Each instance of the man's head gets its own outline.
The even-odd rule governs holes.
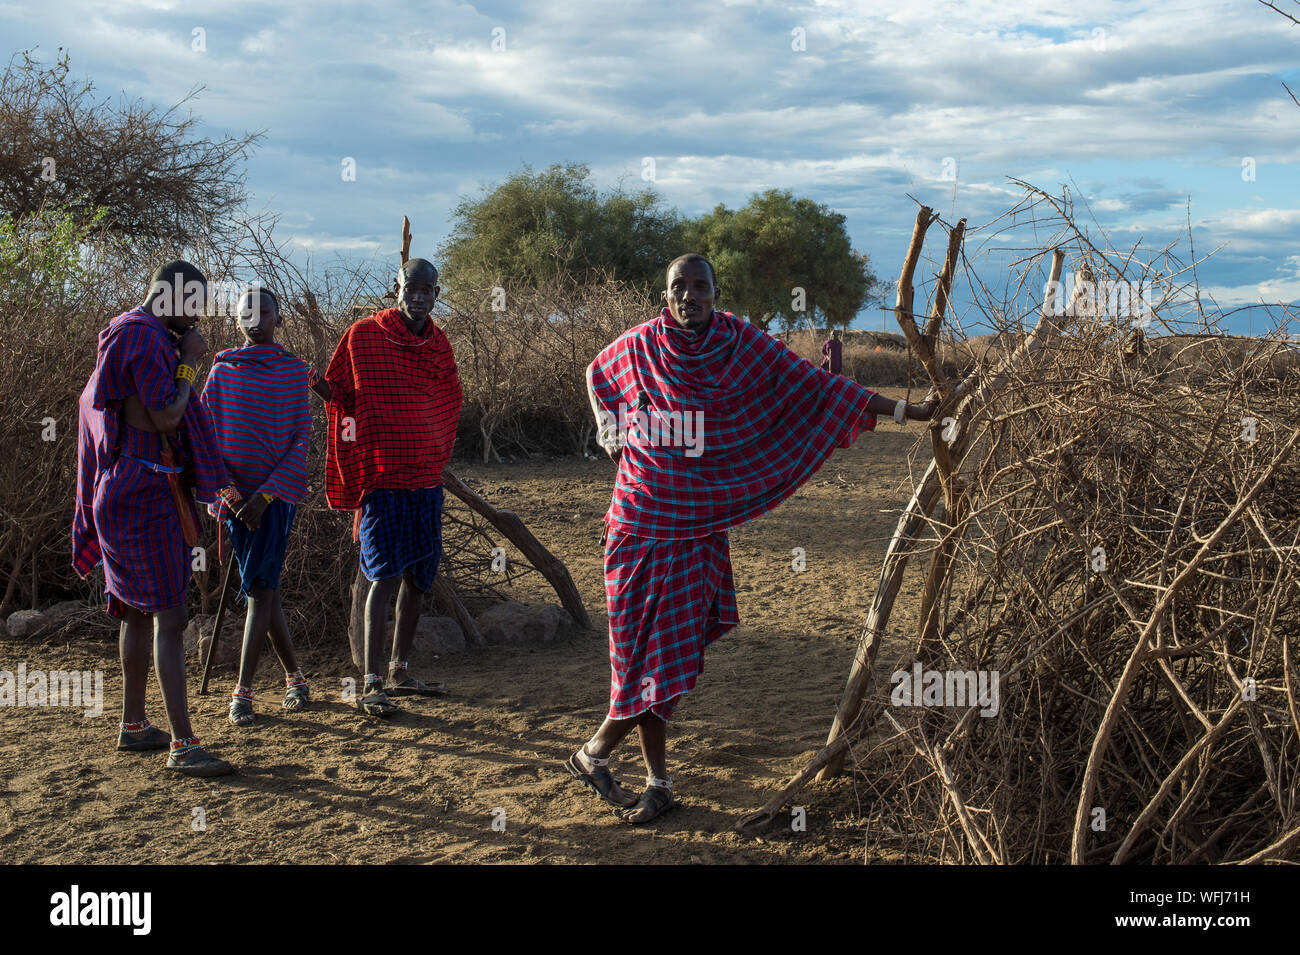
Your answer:
[[[397,297],[399,308],[409,328],[416,333],[422,330],[440,291],[437,269],[425,259],[413,258],[402,264],[399,274]]]
[[[841,331],[838,329],[834,329],[832,332],[832,338],[838,341],[841,339]]]
[[[183,260],[175,260],[157,268],[151,277],[149,290],[144,305],[147,310],[162,320],[175,332],[182,334],[197,324],[206,308],[207,300],[207,284],[205,275],[195,266]]]
[[[704,256],[694,253],[678,256],[668,267],[666,277],[666,288],[663,294],[663,300],[673,318],[681,327],[697,331],[707,328],[711,317],[718,292],[714,270],[711,264]]]
[[[277,298],[271,290],[255,285],[242,294],[239,300],[237,312],[239,323],[248,342],[252,344],[270,344],[274,342],[276,329],[282,322]]]

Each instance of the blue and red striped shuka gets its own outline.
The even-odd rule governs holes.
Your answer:
[[[836,448],[850,446],[862,428],[874,430],[875,416],[865,410],[872,391],[801,359],[779,341],[729,313],[714,312],[704,333],[681,329],[665,308],[658,317],[626,332],[599,354],[587,371],[594,407],[626,429],[611,506],[606,518],[605,573],[612,673],[609,718],[626,719],[649,709],[666,721],[702,670],[704,648],[739,622],[726,531],[775,508],[818,470]],[[690,420],[690,431],[680,435],[680,423]]]
[[[311,428],[309,397],[309,366],[276,344],[246,345],[217,353],[201,397],[212,419],[221,456],[241,496],[245,498],[264,492],[276,499],[269,504],[256,531],[248,529],[221,500],[215,505],[230,537],[241,578],[240,595],[246,597],[254,586],[277,589],[296,508],[307,492],[306,460]]]
[[[154,469],[161,465],[160,436],[133,428],[122,421],[122,404],[134,393],[149,410],[161,410],[175,399],[178,358],[176,346],[162,321],[140,307],[117,317],[99,335],[96,367],[79,398],[78,474],[72,542],[74,568],[83,579],[101,560],[104,565],[109,614],[122,618],[128,606],[149,613],[183,604],[193,563],[166,475]],[[200,502],[211,503],[229,480],[217,450],[210,420],[197,397],[192,397],[171,445],[188,486]],[[193,501],[186,502],[197,527],[198,519]]]

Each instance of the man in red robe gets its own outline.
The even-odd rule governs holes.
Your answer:
[[[408,673],[408,660],[423,595],[432,588],[441,553],[442,471],[452,454],[463,394],[449,340],[429,316],[439,292],[437,269],[423,258],[405,261],[399,277],[398,307],[384,310],[352,324],[339,342],[322,381],[314,387],[329,403],[326,491],[331,508],[357,510],[355,533],[361,544],[361,569],[371,584],[365,608],[365,675],[361,709],[370,715],[390,717],[400,711],[386,694],[381,655],[388,609],[396,596],[396,615],[388,683],[392,694],[438,695],[442,688],[425,684]]]
[[[831,336],[822,344],[822,361],[820,367],[837,375],[842,373],[842,358],[843,344],[841,340],[841,332],[837,329],[832,331]]]
[[[611,662],[610,706],[598,731],[564,764],[570,773],[633,823],[646,823],[677,805],[666,763],[666,727],[682,697],[696,686],[707,647],[739,623],[727,530],[776,508],[820,468],[836,448],[851,446],[861,430],[873,431],[877,414],[893,415],[896,422],[931,419],[939,406],[933,398],[918,406],[893,401],[841,376],[819,369],[764,332],[714,307],[718,293],[713,267],[703,256],[689,253],[669,264],[661,314],[623,334],[597,356],[588,370],[588,387],[602,446],[619,464],[607,525],[604,561]],[[639,796],[621,787],[607,767],[613,750],[635,728],[647,772],[645,789]]]

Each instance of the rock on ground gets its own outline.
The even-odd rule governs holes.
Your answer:
[[[573,621],[569,614],[561,608],[550,604],[527,605],[512,601],[508,601],[489,608],[478,616],[477,623],[487,643],[501,645],[518,645],[536,643],[549,643],[573,630]]]
[[[48,629],[55,622],[49,617],[40,611],[32,610],[17,610],[10,614],[6,621],[8,635],[12,638],[20,639],[34,636]]]
[[[215,664],[237,666],[239,662],[243,639],[243,626],[244,618],[242,614],[232,616],[228,614],[223,624],[221,636],[216,649]],[[186,656],[197,661],[200,666],[204,663],[207,654],[215,618],[211,615],[200,614],[191,618],[184,632],[184,645]]]

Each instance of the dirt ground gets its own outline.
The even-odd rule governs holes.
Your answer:
[[[808,788],[796,799],[806,810],[806,832],[779,821],[759,840],[734,833],[734,822],[766,800],[821,747],[845,680],[890,534],[910,491],[906,452],[923,430],[888,424],[836,454],[808,484],[776,511],[731,535],[741,624],[711,648],[700,683],[679,708],[669,731],[670,765],[683,806],[650,826],[629,827],[568,776],[560,764],[598,725],[607,703],[608,671],[599,535],[615,469],[610,461],[566,459],[454,468],[499,506],[517,511],[544,544],[568,564],[597,629],[538,647],[490,648],[443,656],[426,676],[447,681],[449,697],[401,701],[407,711],[391,723],[368,718],[342,700],[342,678],[355,677],[342,634],[299,640],[317,703],[298,715],[280,710],[277,667],[268,658],[259,673],[256,727],[238,730],[224,720],[232,673],[216,673],[215,692],[199,697],[197,667],[190,666],[191,709],[196,731],[210,749],[240,766],[236,776],[206,781],[176,777],[164,770],[165,753],[117,754],[113,748],[121,689],[114,643],[100,637],[0,643],[0,668],[104,670],[104,715],[94,718],[65,706],[0,708],[0,832],[6,862],[67,863],[653,862],[657,863],[870,862],[883,859],[864,834],[859,794],[850,778]],[[896,607],[880,666],[888,667],[914,623],[919,576],[914,572]],[[645,771],[631,740],[614,757],[615,772],[639,788]],[[555,602],[542,581],[519,599]],[[161,696],[150,685],[149,714],[162,721]],[[796,546],[806,550],[806,571],[792,570]],[[286,593],[286,604],[311,597]],[[195,830],[200,809],[207,828]]]

